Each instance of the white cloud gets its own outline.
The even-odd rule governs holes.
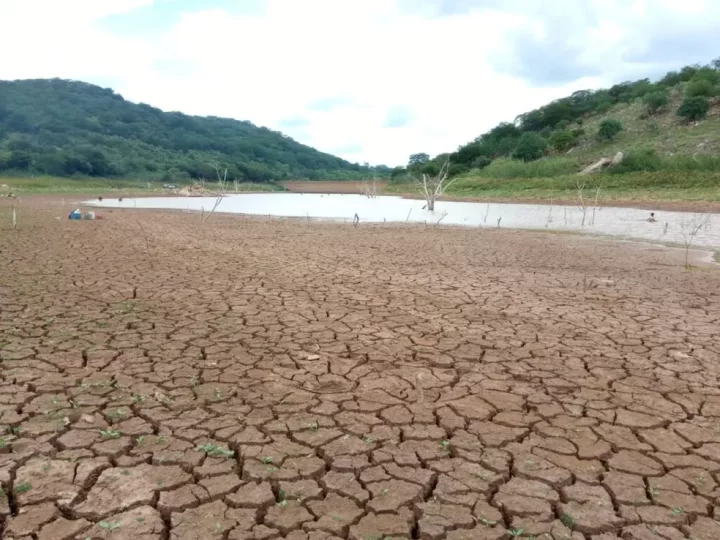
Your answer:
[[[129,99],[187,113],[230,116],[281,130],[321,150],[339,154],[351,160],[394,165],[404,163],[410,153],[425,152],[433,154],[451,150],[498,123],[577,89],[607,85],[619,70],[604,78],[583,77],[582,69],[568,82],[533,88],[534,82],[523,78],[522,59],[512,37],[530,32],[541,40],[562,21],[564,8],[576,28],[560,41],[580,50],[579,63],[604,71],[602,62],[627,54],[630,32],[636,30],[596,1],[564,2],[547,9],[545,20],[538,1],[495,2],[496,9],[469,9],[439,17],[427,9],[409,13],[403,0],[268,0],[263,17],[253,17],[211,8],[185,14],[170,27],[151,34],[117,35],[97,23],[105,16],[128,12],[153,3],[149,0],[0,0],[0,15],[5,30],[0,35],[0,50],[16,52],[2,55],[0,78],[65,77],[109,84]],[[388,113],[399,106],[412,113],[407,126],[388,126]],[[634,0],[634,11],[622,11],[631,24],[647,15],[650,0]],[[703,10],[704,0],[687,0],[681,4],[664,1],[668,10]],[[336,107],[317,107],[318,101],[337,100]],[[294,126],[287,120],[300,117],[308,121]]]

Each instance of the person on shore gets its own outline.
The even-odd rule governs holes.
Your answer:
[[[655,215],[653,211],[652,213],[651,211],[650,216],[647,220],[648,222],[653,223],[657,221],[655,218]]]

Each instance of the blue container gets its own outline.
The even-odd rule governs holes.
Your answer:
[[[75,210],[71,212],[68,217],[71,220],[80,220],[82,219],[82,215],[80,211],[79,210]]]

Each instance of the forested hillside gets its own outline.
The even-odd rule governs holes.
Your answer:
[[[131,103],[111,90],[81,82],[56,79],[0,81],[0,174],[25,173],[70,176],[112,177],[172,180],[215,178],[214,163],[228,168],[228,179],[259,182],[287,179],[335,179],[356,178],[369,174],[369,169],[303,145],[278,132],[256,126],[249,122],[222,118],[189,116],[178,112],[164,112],[148,105]]]
[[[622,165],[614,168],[613,173],[640,171],[687,170],[720,171],[720,58],[709,65],[692,65],[668,73],[657,81],[645,79],[617,84],[608,89],[582,90],[537,109],[520,115],[511,122],[502,123],[452,152],[433,157],[423,153],[411,156],[408,166],[409,171],[434,173],[446,160],[450,161],[452,175],[469,175],[495,178],[548,177],[574,173],[603,156],[611,156],[619,150],[626,154]],[[393,173],[393,178],[404,178],[405,168],[398,168]]]

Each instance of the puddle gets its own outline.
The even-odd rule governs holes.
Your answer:
[[[522,229],[544,229],[558,231],[570,231],[663,243],[684,244],[683,233],[689,234],[693,221],[698,219],[698,214],[678,212],[655,212],[656,223],[646,222],[651,210],[609,207],[598,208],[594,213],[592,208],[587,209],[583,226],[583,211],[577,207],[521,204],[462,202],[439,201],[434,212],[423,210],[424,201],[390,196],[371,198],[361,195],[339,194],[259,193],[227,195],[217,208],[217,212],[286,217],[337,220],[351,222],[357,213],[361,223],[374,222],[405,222],[482,227],[498,227]],[[213,197],[153,197],[136,199],[88,201],[88,205],[116,208],[176,209],[182,210],[209,211],[216,203]],[[720,248],[720,214],[711,214],[707,223],[698,230],[693,242],[693,247]]]

